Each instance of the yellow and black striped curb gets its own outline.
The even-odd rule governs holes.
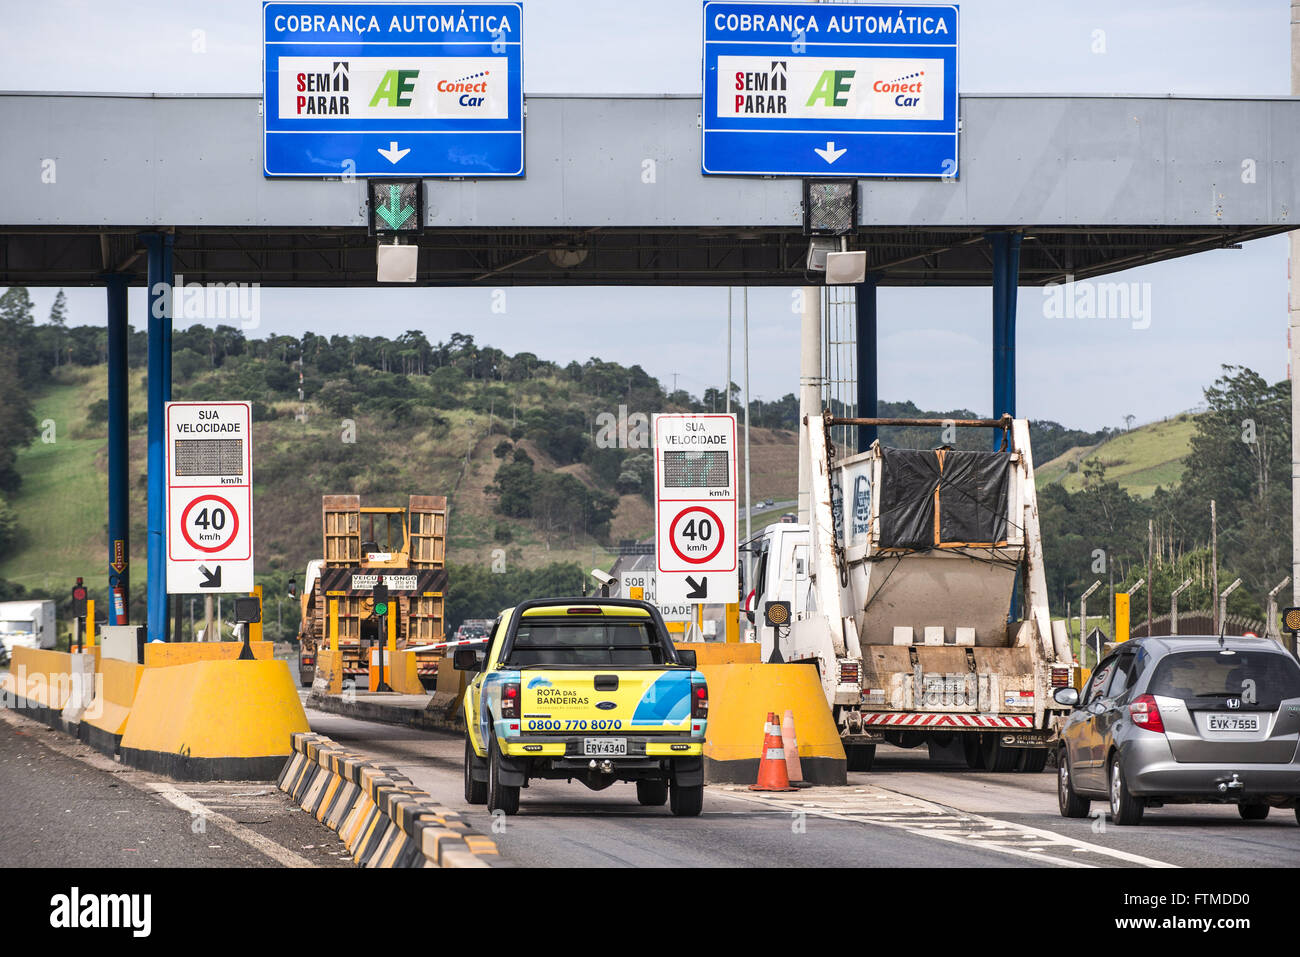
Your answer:
[[[339,834],[355,863],[365,867],[479,867],[508,866],[491,837],[473,832],[454,810],[441,806],[390,765],[378,765],[317,733],[296,733],[291,737],[294,751],[276,783],[299,807]]]

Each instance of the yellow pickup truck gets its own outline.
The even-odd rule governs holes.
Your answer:
[[[465,800],[509,815],[518,812],[521,791],[531,779],[577,780],[596,791],[618,782],[635,782],[638,802],[649,807],[669,804],[674,815],[698,816],[703,806],[703,750],[709,697],[704,676],[695,669],[695,652],[675,649],[656,606],[640,601],[604,598],[532,599],[500,614],[484,647],[457,649],[452,662],[457,669],[475,673],[466,690]]]

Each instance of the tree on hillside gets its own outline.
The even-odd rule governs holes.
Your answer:
[[[16,468],[17,451],[31,442],[38,430],[31,399],[31,387],[39,375],[35,351],[31,346],[34,338],[31,301],[24,287],[14,286],[0,296],[0,382],[6,383],[5,398],[0,403],[0,492],[14,492],[20,487],[21,479]]]

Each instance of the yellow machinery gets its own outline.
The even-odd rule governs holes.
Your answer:
[[[323,559],[309,562],[302,596],[300,680],[309,685],[314,677],[317,648],[328,645],[329,601],[337,598],[339,643],[345,677],[368,673],[368,650],[387,637],[383,623],[373,615],[372,589],[382,579],[388,587],[390,615],[395,613],[397,649],[441,641],[444,634],[444,610],[447,501],[443,496],[410,496],[408,508],[361,506],[358,495],[323,495]],[[435,652],[416,653],[420,680],[433,685],[441,655]]]

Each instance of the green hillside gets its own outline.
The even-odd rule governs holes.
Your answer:
[[[1140,498],[1149,498],[1157,487],[1171,488],[1180,481],[1191,438],[1195,431],[1195,416],[1185,413],[1176,417],[1135,428],[1093,446],[1073,448],[1036,469],[1039,484],[1058,483],[1073,493],[1083,488],[1083,464],[1096,458],[1104,465],[1106,479],[1117,481],[1121,488]]]

